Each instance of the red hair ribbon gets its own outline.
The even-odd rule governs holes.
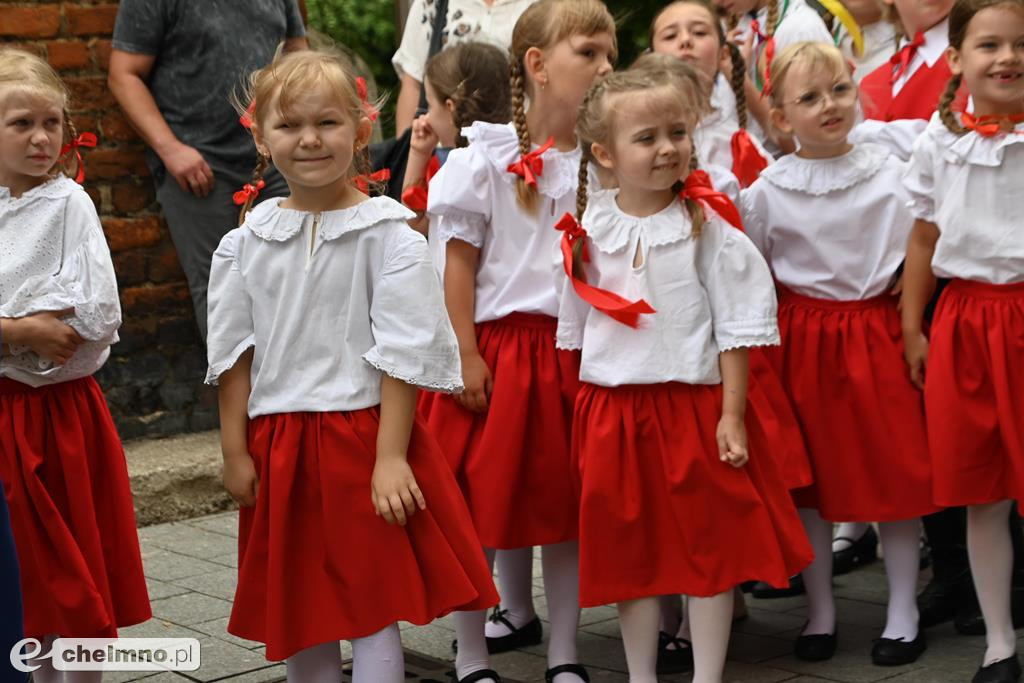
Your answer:
[[[764,55],[765,59],[764,76],[764,84],[761,93],[762,98],[770,96],[772,90],[771,71],[771,65],[775,55],[776,44],[774,36],[768,36],[761,32],[758,21],[756,19],[751,22],[751,29],[761,41],[765,43]]]
[[[747,130],[739,129],[733,135],[731,139],[731,147],[733,160],[732,171],[743,188],[749,187],[759,176],[760,172],[768,166],[768,162],[757,148]]]
[[[246,109],[245,113],[242,114],[239,119],[239,123],[246,129],[251,129],[253,125],[254,119],[253,119],[255,111],[255,101],[251,101]]]
[[[410,186],[404,189],[401,196],[402,203],[413,211],[422,212],[426,211],[428,203],[428,186],[430,181],[440,168],[440,163],[435,153],[431,157],[426,168],[425,174],[425,178]]]
[[[255,183],[246,183],[242,189],[233,194],[233,200],[236,205],[244,205],[249,201],[257,198],[260,192],[265,186],[265,182],[262,178]]]
[[[977,133],[983,137],[993,137],[1003,133],[1018,132],[1013,130],[1016,125],[1024,121],[1024,113],[1013,115],[995,115],[976,117],[969,113],[965,112],[960,116],[964,127]]]
[[[577,241],[586,237],[586,232],[571,213],[566,213],[554,227],[563,233],[561,244],[564,270],[577,294],[590,305],[621,323],[634,328],[638,325],[639,315],[655,313],[655,309],[642,299],[632,302],[608,290],[593,286],[576,277],[573,273],[573,246]],[[585,241],[583,246],[584,261],[588,260]]]
[[[353,180],[357,188],[364,193],[368,193],[370,183],[383,183],[390,180],[391,174],[389,168],[384,168],[370,174],[362,174],[355,176]]]
[[[537,188],[537,176],[541,176],[543,171],[543,163],[542,154],[553,146],[554,142],[554,137],[549,137],[547,141],[542,146],[535,150],[521,156],[519,160],[511,164],[507,167],[507,171],[517,175],[523,177],[526,185],[533,188]]]
[[[60,156],[66,155],[69,151],[74,150],[77,164],[77,171],[75,181],[80,184],[84,183],[85,177],[85,171],[80,149],[81,147],[94,148],[97,146],[98,140],[96,135],[90,132],[83,132],[68,143],[62,146],[60,152]]]
[[[707,173],[702,170],[695,170],[689,174],[685,180],[683,189],[679,196],[682,200],[689,199],[701,202],[709,207],[722,218],[739,230],[743,230],[742,220],[736,206],[728,196],[715,190]]]
[[[368,102],[368,88],[366,79],[360,76],[355,79],[357,93],[367,117],[372,121],[376,121],[379,116],[379,110]]]
[[[919,30],[912,40],[891,56],[889,61],[892,66],[892,71],[890,75],[890,84],[894,84],[899,77],[905,73],[914,57],[919,47],[925,43],[925,35]]]

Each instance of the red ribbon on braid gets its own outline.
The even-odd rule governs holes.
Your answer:
[[[365,194],[369,192],[369,183],[383,183],[389,181],[391,176],[389,168],[385,168],[370,174],[361,174],[354,177],[353,181],[358,189]]]
[[[761,92],[761,98],[770,96],[772,90],[771,71],[771,64],[775,56],[776,45],[774,36],[768,36],[761,32],[758,21],[756,19],[751,22],[751,29],[759,39],[765,43],[764,54],[765,59],[764,76],[764,85]]]
[[[424,178],[404,189],[401,195],[402,203],[410,209],[419,212],[425,212],[428,204],[428,186],[430,181],[440,168],[440,163],[435,153],[431,157],[427,165]]]
[[[768,166],[768,162],[757,148],[747,130],[739,129],[733,135],[731,139],[731,148],[733,160],[732,171],[738,180],[742,188],[748,187],[756,181],[760,173]]]
[[[253,200],[257,198],[260,192],[265,186],[265,182],[262,178],[255,183],[246,183],[241,190],[237,191],[233,194],[233,202],[237,205],[243,205],[251,199]]]
[[[255,111],[255,101],[251,101],[243,114],[239,117],[239,122],[245,129],[251,129],[253,125],[254,119],[253,119]]]
[[[743,231],[742,219],[736,206],[728,196],[715,190],[707,173],[702,170],[695,170],[688,175],[684,182],[684,189],[680,192],[679,197],[684,200],[689,199],[703,203],[736,228]]]
[[[543,163],[542,154],[553,146],[554,140],[553,135],[541,146],[537,149],[521,156],[519,160],[511,164],[507,167],[507,171],[517,175],[523,177],[526,185],[533,188],[537,188],[537,176],[542,176],[544,161]]]
[[[964,112],[961,116],[961,120],[964,127],[977,133],[983,137],[992,137],[1007,133],[1021,133],[1014,130],[1015,126],[1024,121],[1024,113],[1013,115],[994,115],[975,117],[971,113]]]
[[[608,290],[591,285],[573,275],[573,247],[577,241],[585,238],[587,233],[572,214],[566,213],[555,226],[557,230],[562,231],[561,250],[563,257],[563,265],[565,272],[577,294],[590,305],[621,323],[634,328],[638,325],[639,315],[655,313],[654,309],[644,300],[630,301]],[[586,250],[586,242],[583,242],[583,260],[589,262],[589,256]]]
[[[356,88],[358,96],[362,104],[366,116],[372,121],[376,121],[379,116],[379,110],[368,102],[368,88],[366,79],[360,76],[355,79]]]
[[[77,165],[77,171],[75,181],[80,184],[84,183],[85,177],[85,171],[83,161],[80,150],[81,147],[94,148],[97,146],[98,140],[96,135],[90,132],[83,132],[68,143],[62,146],[60,152],[61,157],[74,149]]]

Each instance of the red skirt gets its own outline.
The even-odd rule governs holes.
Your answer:
[[[782,377],[802,427],[811,458],[815,484],[793,493],[798,507],[816,508],[824,518],[834,521],[894,521],[916,517],[936,511],[931,495],[932,477],[921,392],[911,384],[904,359],[900,317],[894,298],[887,295],[856,301],[821,300],[783,291],[778,312],[783,354]]]
[[[809,564],[813,555],[800,521],[773,459],[762,446],[766,435],[748,410],[747,425],[751,457],[746,466],[737,469],[719,459],[716,432],[721,413],[721,386],[672,384],[630,385],[612,388],[583,384],[574,417],[573,455],[581,493],[580,530],[580,604],[586,607],[662,594],[715,595],[748,580],[763,580],[780,587]]]
[[[32,638],[55,633],[65,637],[116,637],[116,628],[139,623],[151,617],[124,452],[103,395],[94,378],[88,377],[36,388],[5,378],[0,378],[0,477],[10,509],[12,527],[19,560],[24,609],[24,633]]]
[[[1014,498],[1024,506],[1024,283],[1005,285],[953,280],[942,294],[930,332],[930,347],[926,371],[925,401],[934,470],[935,502],[950,506],[981,504]]]
[[[400,620],[423,625],[453,610],[482,610],[498,602],[489,569],[459,490],[441,452],[420,421],[414,423],[407,458],[428,506],[412,515],[405,527],[391,526],[375,514],[370,492],[379,421],[379,407],[346,412],[274,414],[255,418],[249,423],[248,444],[260,480],[255,507],[241,507],[239,519],[239,577],[228,631],[240,637],[265,643],[268,660],[282,660],[305,648],[328,641],[364,637]]]
[[[569,451],[573,408],[579,385],[579,352],[555,349],[556,319],[546,316],[516,313],[499,320],[478,324],[478,350],[493,373],[493,389],[488,410],[483,413],[468,412],[450,395],[428,394],[419,405],[431,432],[436,436],[459,482],[484,547],[502,549],[559,543],[578,537],[578,500],[572,483]]]
[[[798,489],[812,485],[813,475],[803,434],[788,396],[785,392],[779,373],[778,361],[781,356],[778,347],[754,347],[749,350],[748,410],[766,436],[764,452],[776,461],[784,485],[789,489]]]

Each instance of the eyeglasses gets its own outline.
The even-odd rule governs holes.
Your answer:
[[[844,81],[834,84],[830,90],[824,92],[816,90],[805,92],[799,97],[789,102],[809,110],[823,108],[827,96],[834,103],[841,106],[851,105],[857,98],[857,88],[853,83]]]

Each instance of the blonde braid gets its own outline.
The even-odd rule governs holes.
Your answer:
[[[780,21],[780,10],[778,0],[768,0],[766,21],[766,25],[764,30],[767,38],[773,37],[775,33],[777,25]]]
[[[949,80],[947,86],[940,99],[938,107],[938,111],[940,118],[945,126],[953,133],[959,136],[963,136],[967,131],[963,127],[952,110],[952,104],[955,99],[962,82],[962,75],[954,75]]]
[[[270,160],[270,156],[260,153],[250,181],[254,186],[262,179],[264,174],[269,166]],[[238,221],[239,225],[243,225],[247,213],[251,210],[255,197],[249,196],[240,211]]]
[[[732,71],[730,83],[736,102],[736,107],[739,126],[742,129],[746,129],[748,124],[748,113],[745,90],[746,69],[746,65],[740,50],[736,44],[732,43],[727,43],[729,48],[732,65]]]
[[[588,163],[586,155],[581,155],[576,201],[576,217],[581,226],[588,201]],[[572,246],[572,275],[578,279],[586,281],[583,263],[584,243],[585,238],[581,237],[575,240]]]
[[[80,156],[75,154],[75,148],[72,147],[58,162],[57,169],[68,177],[74,179],[77,175],[84,162],[79,162]],[[65,122],[64,129],[64,140],[63,144],[71,144],[78,136],[77,128],[70,115],[69,107],[65,103],[62,114]],[[78,152],[81,153],[80,147]]]
[[[700,236],[705,220],[705,213],[702,205],[697,201],[688,197],[685,201],[685,205],[690,216],[692,225],[692,234],[695,238]],[[690,173],[699,170],[699,162],[695,149],[690,158],[689,167]]]
[[[512,56],[510,62],[511,97],[513,108],[513,121],[519,142],[520,153],[524,156],[530,153],[532,145],[526,121],[523,67],[519,60]],[[516,191],[518,203],[532,213],[537,212],[538,194],[536,189],[527,185],[524,178],[520,177],[516,179]]]

